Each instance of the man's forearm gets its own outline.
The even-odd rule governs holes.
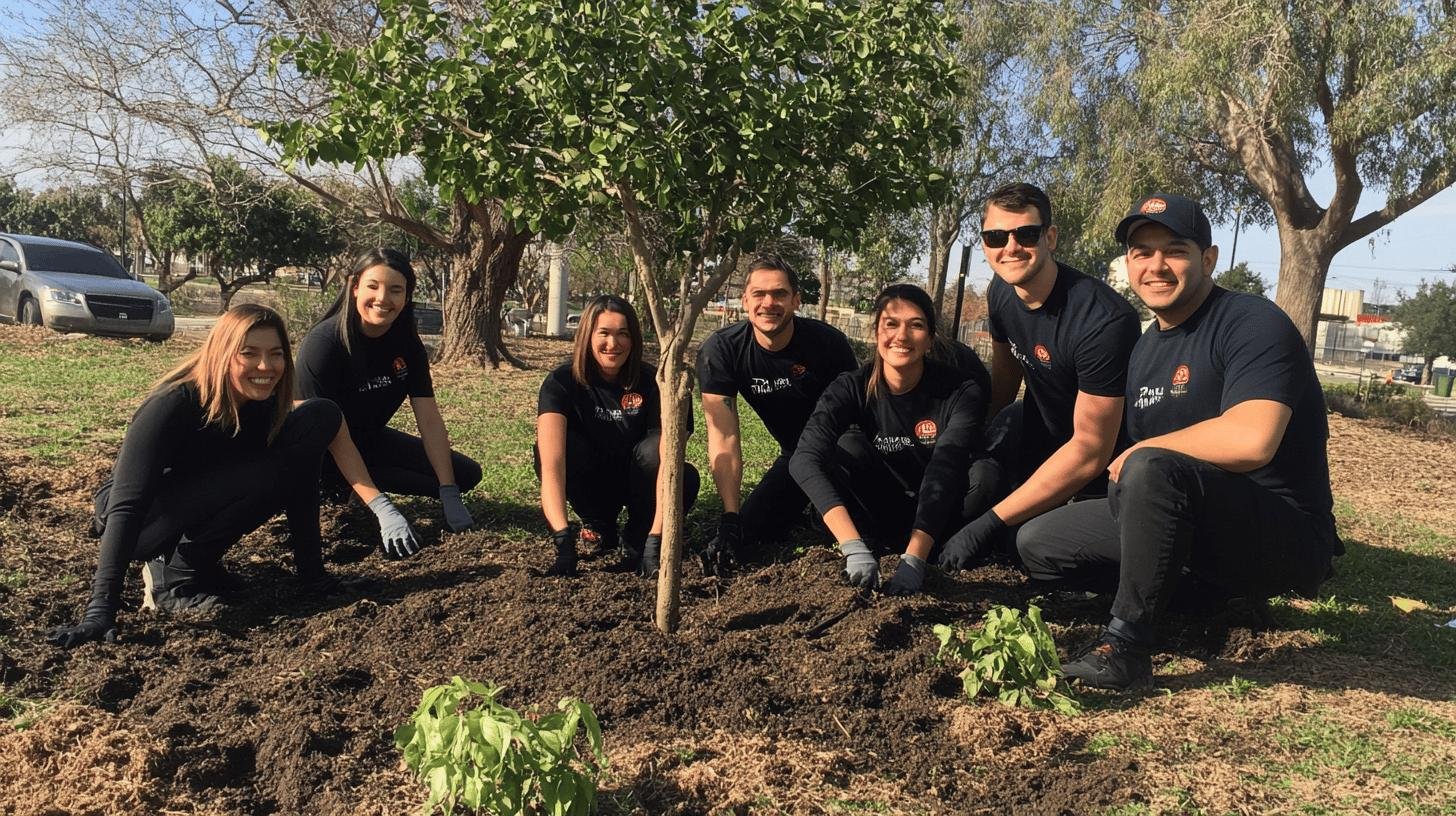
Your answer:
[[[710,451],[710,469],[714,483],[726,512],[738,512],[741,504],[742,477],[743,463],[739,440],[735,437],[725,443],[723,450]]]
[[[1062,505],[1101,473],[1111,456],[1102,454],[1097,444],[1074,438],[1054,452],[1023,484],[992,508],[998,517],[1008,525],[1020,524],[1046,511]]]

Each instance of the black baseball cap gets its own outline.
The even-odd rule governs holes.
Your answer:
[[[1115,236],[1118,243],[1126,246],[1130,234],[1139,226],[1148,222],[1160,224],[1178,236],[1194,241],[1202,251],[1212,246],[1211,225],[1200,204],[1188,198],[1174,194],[1155,193],[1140,200],[1117,226]]]

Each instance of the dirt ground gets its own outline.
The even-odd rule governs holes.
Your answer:
[[[492,521],[519,517],[519,508],[488,506],[479,530],[449,535],[421,512],[428,549],[408,562],[384,562],[370,546],[373,527],[357,508],[326,508],[325,533],[334,570],[361,582],[347,597],[321,603],[293,593],[280,521],[253,535],[228,557],[250,590],[228,613],[180,620],[137,613],[140,589],[128,586],[120,645],[61,650],[40,643],[43,629],[71,621],[84,595],[97,543],[84,535],[88,495],[110,466],[113,450],[60,473],[0,447],[0,548],[9,582],[0,587],[0,681],[9,700],[56,700],[21,731],[0,726],[0,814],[205,813],[398,814],[417,811],[424,792],[403,767],[391,740],[426,688],[458,674],[505,685],[507,705],[551,707],[564,695],[586,699],[604,724],[612,769],[600,799],[605,813],[1100,813],[1135,803],[1153,812],[1279,813],[1282,806],[1256,780],[1261,759],[1291,749],[1268,736],[1238,738],[1256,725],[1311,712],[1365,720],[1414,701],[1456,721],[1456,681],[1394,662],[1357,658],[1320,648],[1305,631],[1254,631],[1246,619],[1181,624],[1168,653],[1158,656],[1160,694],[1103,700],[1079,718],[965,702],[952,669],[935,664],[932,624],[975,620],[991,603],[1025,604],[1028,595],[1019,573],[1002,565],[930,580],[927,594],[910,600],[879,599],[811,642],[801,633],[851,600],[827,548],[720,581],[687,564],[682,632],[665,637],[652,626],[653,584],[588,561],[577,580],[541,576],[549,555],[541,540],[516,540],[491,533]],[[1333,416],[1335,492],[1365,512],[1396,512],[1453,527],[1452,442],[1423,439]],[[1065,601],[1045,605],[1061,647],[1093,635],[1106,607]],[[1382,782],[1336,776],[1309,783],[1314,802],[1344,784],[1357,802]],[[1235,701],[1215,688],[1235,675],[1260,682],[1261,692]]]

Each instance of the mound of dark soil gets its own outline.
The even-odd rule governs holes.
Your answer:
[[[429,502],[414,508],[432,545],[408,562],[385,562],[369,550],[374,526],[355,509],[326,512],[336,571],[364,582],[346,597],[322,601],[296,596],[278,521],[235,548],[228,561],[250,588],[229,612],[193,619],[159,618],[136,611],[138,588],[129,586],[122,643],[63,652],[38,642],[43,628],[71,620],[83,598],[96,542],[86,537],[83,488],[38,482],[38,472],[12,468],[0,481],[6,528],[19,533],[25,582],[0,596],[0,622],[8,639],[7,695],[80,700],[50,729],[73,738],[37,740],[23,732],[0,735],[0,796],[22,813],[104,812],[117,801],[193,813],[402,813],[418,806],[423,790],[402,768],[391,735],[418,703],[422,689],[457,674],[505,685],[507,705],[549,707],[568,695],[589,701],[603,722],[613,766],[601,803],[606,813],[829,812],[856,804],[914,813],[1080,813],[1127,800],[1139,777],[1135,765],[1079,753],[1081,739],[1065,717],[964,703],[954,671],[934,663],[933,623],[974,621],[990,603],[1024,603],[1026,592],[1016,571],[996,566],[932,582],[931,593],[911,600],[877,599],[810,641],[803,632],[849,605],[853,593],[839,580],[839,560],[826,548],[720,582],[687,563],[682,631],[664,636],[652,624],[655,584],[587,561],[579,579],[543,578],[547,545],[506,541],[486,530],[439,538]],[[55,798],[54,773],[79,746],[112,759],[66,777],[68,799]],[[38,517],[18,510],[56,492],[69,494]],[[116,739],[75,738],[77,720]]]

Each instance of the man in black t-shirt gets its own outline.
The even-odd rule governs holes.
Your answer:
[[[800,302],[798,277],[780,257],[764,254],[751,262],[742,298],[746,320],[713,333],[702,346],[697,359],[697,371],[702,390],[710,471],[725,509],[715,538],[707,547],[705,565],[714,571],[733,559],[758,556],[762,541],[774,539],[802,512],[808,501],[789,473],[788,463],[807,421],[824,389],[840,374],[859,365],[847,338],[831,325],[796,315]],[[740,393],[758,415],[782,451],[746,500],[741,502],[743,460],[736,398]]]
[[[988,433],[1006,480],[1015,489],[946,542],[938,564],[949,571],[973,566],[989,555],[1006,527],[1019,525],[1079,495],[1101,495],[1106,491],[1103,470],[1112,458],[1121,425],[1127,360],[1140,328],[1131,304],[1105,284],[1053,259],[1058,234],[1046,193],[1031,184],[1015,183],[997,188],[988,198],[983,220],[982,245],[995,274],[986,293],[992,342],[990,419],[1004,411]],[[1012,405],[1023,380],[1027,391],[1021,403]]]
[[[1225,291],[1212,283],[1218,252],[1201,205],[1181,196],[1160,194],[1142,200],[1117,228],[1116,238],[1126,246],[1130,284],[1158,319],[1138,340],[1128,368],[1126,426],[1132,445],[1111,463],[1109,498],[1062,507],[1024,526],[1018,542],[1023,560],[1033,579],[1117,588],[1111,621],[1097,642],[1062,668],[1066,676],[1096,687],[1125,688],[1149,684],[1156,625],[1181,581],[1210,585],[1228,597],[1263,599],[1292,590],[1311,595],[1329,574],[1331,557],[1343,550],[1335,534],[1326,450],[1328,431],[1323,395],[1307,348],[1291,320],[1264,297]]]

